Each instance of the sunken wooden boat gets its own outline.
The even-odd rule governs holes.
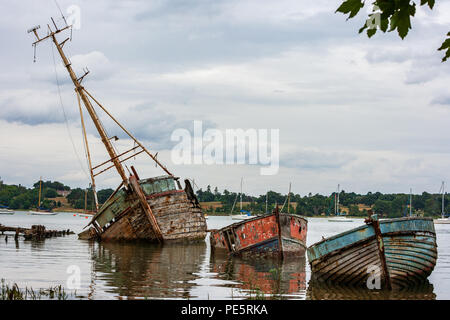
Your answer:
[[[210,240],[212,249],[226,250],[230,254],[244,257],[248,256],[253,257],[276,257],[283,258],[287,256],[298,256],[305,255],[306,250],[307,220],[298,214],[280,213],[277,207],[273,213],[260,216],[232,224],[219,230],[211,230]]]
[[[112,194],[89,223],[91,228],[80,235],[80,238],[89,239],[97,238],[103,241],[120,240],[177,241],[189,241],[204,240],[206,233],[206,221],[188,180],[185,181],[186,186],[183,190],[177,178],[168,175],[140,180],[133,174],[130,179],[133,188],[131,192],[122,187]]]
[[[325,239],[309,247],[307,253],[312,273],[312,279],[323,282],[355,286],[368,287],[369,282],[376,284],[375,279],[379,279],[379,289],[391,289],[418,285],[424,282],[434,269],[437,258],[437,248],[435,230],[432,218],[411,217],[379,220],[377,215],[372,215],[365,220],[366,224],[343,233]]]
[[[66,56],[63,49],[70,37],[60,42],[57,37],[60,33],[68,30],[72,31],[72,26],[67,24],[60,29],[52,18],[54,28],[47,24],[48,30],[46,36],[41,38],[38,33],[39,26],[31,28],[28,32],[35,34],[36,40],[33,44],[34,48],[39,43],[48,39],[52,40],[74,85],[79,109],[86,156],[91,178],[91,187],[94,194],[97,214],[93,217],[89,225],[89,229],[78,235],[82,239],[96,239],[104,241],[123,240],[142,240],[160,242],[171,240],[183,241],[204,240],[206,233],[206,222],[196,197],[188,181],[183,189],[175,176],[157,159],[157,153],[153,154],[139,141],[103,106],[97,100],[81,83],[90,72],[86,69],[83,75],[79,77],[75,74],[70,61]],[[92,165],[83,115],[83,104],[95,126],[109,157],[107,160],[96,166]],[[165,172],[165,176],[141,180],[132,165],[128,176],[125,171],[124,162],[134,158],[141,153],[145,153]],[[100,208],[95,189],[95,177],[109,170],[114,168],[122,180],[120,185],[108,200]],[[133,146],[120,154],[114,142],[120,139],[116,136],[109,136],[97,112],[101,111],[119,127]]]

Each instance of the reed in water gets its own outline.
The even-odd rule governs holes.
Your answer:
[[[1,281],[0,300],[59,300],[66,300],[71,297],[75,297],[77,293],[66,293],[65,289],[60,285],[43,289],[35,290],[32,288],[25,287],[24,289],[20,289],[16,282],[11,285],[7,283],[3,278]]]

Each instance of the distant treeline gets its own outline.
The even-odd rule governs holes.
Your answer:
[[[20,185],[7,185],[0,182],[0,206],[6,206],[12,209],[22,209],[26,210],[38,207],[39,195],[39,188],[40,182],[38,181],[30,189]],[[70,192],[66,198],[71,208],[84,209],[85,205],[85,190],[80,188],[72,189],[68,186],[56,181],[47,181],[42,183],[41,200],[41,208],[51,209],[60,207],[63,205],[61,201],[54,199],[60,197],[57,191],[66,191]],[[109,196],[113,193],[113,189],[104,189],[97,192],[98,199],[100,204],[106,201]],[[91,189],[89,189],[87,195],[87,208],[88,210],[93,208],[93,193]]]
[[[349,215],[356,216],[367,216],[366,208],[361,209],[362,206],[370,208],[376,213],[389,217],[399,217],[409,214],[409,194],[383,194],[379,192],[369,192],[364,195],[342,191],[339,195],[340,205],[348,209]],[[310,194],[303,196],[291,192],[290,199],[290,212],[308,216],[314,216],[323,214],[334,215],[334,208],[335,194],[328,195]],[[6,206],[12,209],[27,209],[37,208],[39,192],[39,181],[34,184],[32,189],[19,185],[6,185],[0,181],[0,206]],[[84,209],[85,205],[85,190],[80,188],[73,189],[59,182],[46,181],[42,183],[41,208],[56,208],[64,205],[56,198],[60,197],[56,191],[70,191],[66,199],[71,208]],[[239,211],[239,204],[240,198],[239,193],[226,190],[220,193],[217,187],[212,191],[211,186],[207,186],[206,190],[200,189],[196,191],[199,202],[221,202],[221,207],[214,208],[215,212],[229,213],[235,202],[234,212]],[[412,195],[412,213],[428,216],[439,216],[441,212],[441,194],[433,194],[424,191],[421,195]],[[242,199],[244,203],[243,209],[257,213],[266,211],[266,194],[255,196],[243,194]],[[286,203],[284,211],[287,211],[287,194],[271,191],[267,192],[268,203],[268,211],[272,210],[277,203],[281,207]],[[100,204],[104,203],[113,192],[113,189],[104,189],[97,192],[98,199]],[[89,189],[87,195],[87,210],[93,209],[93,192]],[[444,201],[445,212],[450,212],[450,196],[446,194]]]
[[[369,192],[363,195],[352,192],[341,191],[339,194],[339,205],[348,208],[349,215],[356,216],[367,216],[367,210],[359,207],[370,207],[375,213],[380,214],[386,217],[400,217],[405,215],[409,215],[409,194],[383,194],[379,192]],[[335,193],[330,195],[310,194],[303,196],[291,193],[290,198],[290,203],[296,203],[296,207],[292,204],[289,211],[303,215],[310,216],[314,216],[323,214],[328,215],[334,215],[335,207]],[[236,200],[234,212],[239,211],[239,204],[240,198],[239,193],[224,190],[223,193],[219,192],[217,187],[211,192],[211,186],[208,186],[205,191],[201,189],[195,191],[200,202],[211,202],[216,201],[221,203],[223,207],[214,209],[217,212],[230,212],[234,202]],[[419,195],[412,195],[412,213],[427,216],[439,216],[441,212],[442,195],[424,192]],[[256,197],[243,194],[242,201],[251,203],[243,206],[244,209],[254,212],[265,212],[266,204],[266,194]],[[268,211],[274,208],[277,203],[281,209],[287,198],[287,194],[278,193],[270,190],[267,195],[268,201]],[[444,200],[444,204],[445,212],[450,212],[450,197],[446,194]],[[287,202],[284,210],[287,211]]]

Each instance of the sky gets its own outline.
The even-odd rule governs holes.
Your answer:
[[[59,6],[67,17],[67,9],[74,6],[80,9],[80,24],[64,47],[78,76],[86,66],[90,71],[82,83],[109,111],[178,177],[194,179],[198,188],[214,187],[238,191],[243,176],[243,193],[258,195],[270,190],[285,193],[292,182],[292,192],[302,195],[310,193],[331,194],[339,184],[342,191],[364,193],[371,191],[405,193],[438,192],[442,181],[450,181],[450,89],[450,62],[440,63],[444,52],[436,50],[445,39],[450,19],[450,1],[437,1],[434,9],[419,7],[407,37],[402,41],[396,33],[378,33],[370,39],[358,32],[370,9],[367,5],[356,18],[347,20],[343,14],[334,13],[341,1],[248,0],[70,1],[57,0]],[[87,187],[90,181],[84,152],[78,106],[71,81],[50,41],[39,43],[33,63],[33,36],[26,31],[37,24],[42,37],[52,16],[61,27],[64,23],[54,0],[30,1],[1,2],[0,36],[3,44],[0,53],[0,177],[6,183],[30,186],[39,179],[63,182],[72,187]],[[260,164],[175,164],[170,154],[176,143],[169,138],[177,128],[192,130],[194,121],[202,121],[204,127],[224,132],[228,129],[279,129],[279,169],[276,175],[260,175]],[[91,122],[86,118],[89,145],[94,165],[107,160],[107,154]],[[139,155],[128,164],[136,167],[141,178],[164,174],[147,156]],[[98,112],[109,134],[120,136],[116,146],[120,153],[133,145],[103,113]],[[111,170],[96,179],[99,188],[115,188],[120,182],[119,174]],[[58,36],[60,42],[71,34]]]

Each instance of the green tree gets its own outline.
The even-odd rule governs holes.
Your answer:
[[[380,215],[383,216],[389,216],[390,212],[392,215],[391,211],[392,207],[391,206],[391,202],[386,200],[382,200],[378,199],[380,200],[376,200],[373,206],[373,209],[375,213]]]
[[[105,203],[108,198],[113,194],[114,190],[109,188],[107,189],[103,189],[97,192],[98,202],[101,204]]]
[[[46,198],[54,198],[58,197],[58,195],[56,191],[56,190],[50,188],[46,188],[44,193],[43,193]]]

